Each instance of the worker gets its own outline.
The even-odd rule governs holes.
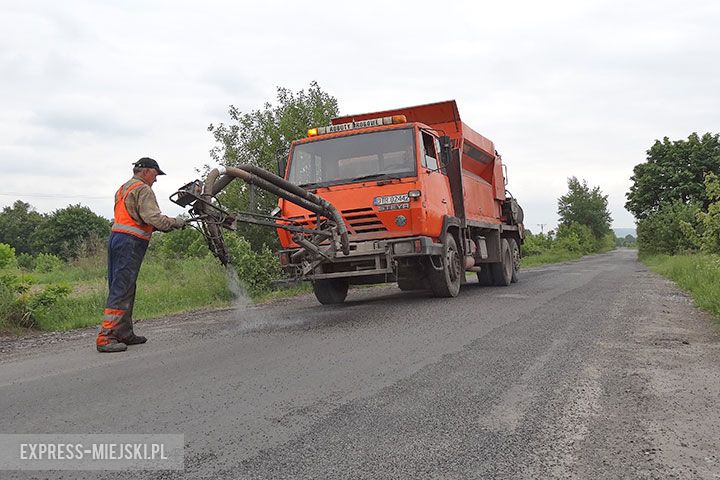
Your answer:
[[[138,274],[152,234],[153,230],[168,231],[184,227],[186,221],[180,217],[174,218],[163,215],[160,210],[152,187],[158,175],[166,175],[159,167],[157,160],[147,157],[143,157],[133,164],[133,177],[121,186],[115,195],[114,204],[114,221],[108,244],[108,277],[109,291],[102,323],[96,341],[97,351],[102,352],[121,352],[127,350],[127,346],[145,343],[147,338],[134,334],[132,316]]]

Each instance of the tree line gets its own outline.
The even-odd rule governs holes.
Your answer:
[[[557,230],[552,230],[546,234],[542,233],[534,234],[528,231],[523,246],[523,255],[531,257],[543,255],[548,256],[548,261],[567,259],[567,254],[576,256],[610,250],[616,246],[617,240],[610,227],[612,220],[608,207],[608,196],[603,194],[599,186],[589,186],[587,180],[580,180],[574,176],[567,179],[568,191],[558,199],[558,212],[559,222]]]
[[[38,213],[29,203],[18,200],[10,207],[5,207],[0,214],[0,244],[10,245],[18,256],[35,256],[39,254],[49,254],[67,260],[83,255],[89,249],[94,249],[98,239],[105,239],[109,234],[111,225],[109,220],[92,212],[88,207],[78,204],[59,209],[47,214]]]

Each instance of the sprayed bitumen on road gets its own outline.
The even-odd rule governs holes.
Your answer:
[[[285,318],[269,318],[265,316],[256,315],[251,307],[252,303],[251,299],[239,278],[237,271],[233,265],[229,264],[226,267],[226,275],[228,287],[233,296],[233,300],[231,305],[237,322],[237,333],[243,333],[262,330],[269,330],[302,324],[305,320],[301,317]]]

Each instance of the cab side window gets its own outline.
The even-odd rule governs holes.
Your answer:
[[[422,141],[424,153],[422,160],[422,165],[427,168],[431,170],[436,170],[438,167],[438,157],[436,147],[436,143],[433,137],[426,132],[422,132]]]

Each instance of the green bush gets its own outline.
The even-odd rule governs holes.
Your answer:
[[[207,256],[210,252],[201,233],[193,228],[185,228],[158,235],[152,240],[156,244],[153,250],[162,257],[169,259],[192,258],[201,258]]]
[[[662,204],[659,209],[638,222],[637,233],[637,241],[640,255],[668,254],[672,255],[696,250],[699,246],[696,231],[701,227],[697,219],[701,209],[698,204],[690,203],[675,202]]]
[[[41,290],[36,292],[27,292],[21,296],[21,301],[24,305],[26,312],[28,312],[33,321],[33,324],[40,320],[43,316],[47,315],[55,304],[59,301],[65,298],[70,294],[72,290],[70,286],[66,284],[53,284],[45,287]]]
[[[587,254],[597,250],[597,242],[591,230],[588,226],[575,223],[569,224],[561,224],[558,228],[557,234],[553,245],[553,249],[564,250],[580,254]]]
[[[236,270],[241,283],[251,295],[257,295],[271,289],[274,281],[280,276],[280,266],[278,257],[265,245],[260,253],[252,250],[251,245],[247,240],[233,233],[225,234],[225,240],[231,259],[231,263]]]
[[[550,236],[542,233],[538,234],[534,234],[527,232],[523,243],[522,252],[523,256],[532,256],[539,255],[548,250],[552,247],[552,240]]]
[[[15,249],[11,246],[0,242],[0,268],[6,268],[15,267],[16,263]]]
[[[28,315],[24,310],[22,305],[19,301],[19,297],[18,292],[10,287],[2,281],[0,281],[0,327],[11,327],[22,326],[27,327],[32,326]]]
[[[700,236],[699,241],[702,251],[708,253],[720,253],[720,178],[713,173],[708,173],[705,178],[705,186],[706,194],[711,203],[708,206],[707,211],[698,213],[697,218],[702,226],[702,233]]]
[[[30,280],[26,280],[17,275],[13,273],[4,273],[0,275],[0,285],[2,285],[9,290],[19,292],[17,293],[22,293],[28,290],[30,286],[34,281]]]
[[[62,268],[63,264],[62,260],[55,255],[51,254],[42,253],[37,255],[35,259],[35,266],[34,270],[39,273],[48,273],[60,270]]]
[[[618,240],[614,232],[610,231],[612,232],[607,233],[600,239],[595,239],[595,252],[606,252],[616,248]]]
[[[23,270],[30,271],[34,270],[35,266],[35,258],[31,254],[25,253],[20,253],[16,259],[17,266]]]
[[[59,300],[66,298],[71,291],[70,286],[63,284],[48,285],[40,289],[30,288],[31,278],[9,274],[5,274],[0,277],[0,326],[8,327],[22,327],[27,328],[34,327],[53,307]]]

